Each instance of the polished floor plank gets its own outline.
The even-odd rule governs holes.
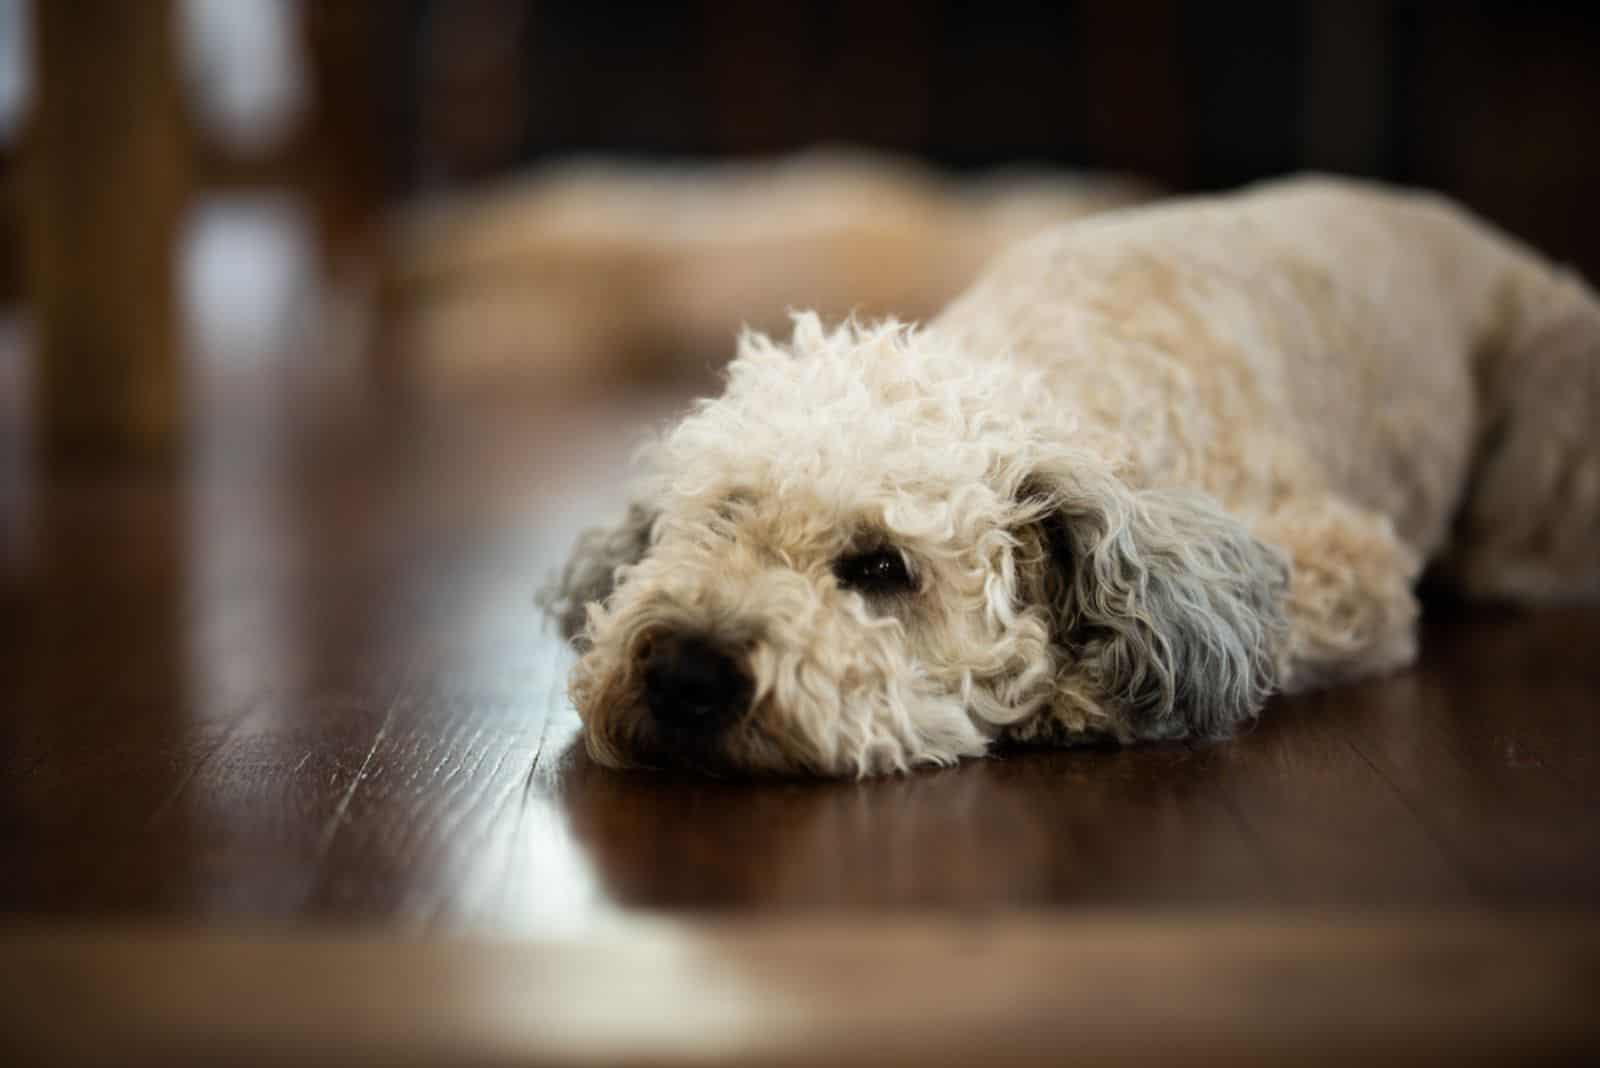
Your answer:
[[[1600,929],[1586,916],[1500,917],[1447,911],[1376,916],[1270,912],[1193,918],[1098,913],[1067,919],[1023,913],[989,921],[950,921],[918,916],[684,925],[662,920],[637,922],[580,940],[485,941],[327,935],[294,938],[89,929],[38,935],[0,931],[0,1046],[25,1064],[441,1064],[664,1065],[668,1064],[907,1065],[1054,1063],[1167,1064],[1581,1063],[1600,1043],[1592,982],[1600,963]]]
[[[1590,831],[1599,812],[1593,783],[1600,696],[1595,677],[1593,609],[1552,608],[1533,612],[1487,612],[1430,627],[1432,641],[1421,669],[1386,681],[1361,705],[1364,714],[1350,742],[1378,768],[1450,853],[1481,894],[1494,901],[1539,903],[1554,896],[1573,901],[1600,901],[1600,857]]]
[[[917,909],[980,915],[1015,909],[1376,907],[1591,908],[1600,895],[1598,609],[1441,608],[1429,619],[1416,669],[1332,693],[1273,702],[1259,725],[1231,743],[1016,753],[951,769],[859,783],[741,782],[610,772],[586,760],[563,688],[569,656],[539,619],[532,596],[582,527],[622,509],[630,443],[687,400],[683,388],[552,397],[537,384],[401,380],[378,385],[332,360],[286,372],[220,365],[201,368],[191,453],[173,467],[44,471],[6,465],[0,672],[0,907],[7,917],[200,921],[284,929],[304,922],[378,924],[409,931],[580,932],[641,912],[744,917]],[[0,382],[17,382],[17,345],[0,345]],[[0,408],[0,438],[15,442],[25,411]]]
[[[1180,749],[1131,753],[1030,754],[883,781],[795,785],[704,783],[667,776],[618,776],[575,756],[573,776],[563,796],[577,840],[588,851],[611,894],[621,901],[659,909],[682,908],[738,910],[937,907],[964,910],[1137,901],[1149,905],[1271,902],[1272,894],[1259,875],[1260,863],[1229,812],[1193,786],[1188,753]]]
[[[1444,904],[1466,904],[1478,900],[1459,865],[1407,803],[1403,794],[1351,743],[1369,687],[1278,702],[1249,734],[1235,743],[1205,746],[1216,786],[1267,860],[1269,877],[1284,900],[1297,905],[1333,905],[1354,900],[1373,905],[1414,903],[1429,900]],[[1373,863],[1375,848],[1384,852],[1384,863]]]

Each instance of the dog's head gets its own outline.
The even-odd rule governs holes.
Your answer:
[[[1224,733],[1254,714],[1278,678],[1286,566],[1202,495],[1132,489],[1094,449],[1079,447],[1042,390],[1006,360],[975,361],[950,351],[937,336],[887,325],[825,332],[814,317],[800,316],[788,347],[746,336],[723,395],[698,407],[652,449],[653,482],[619,528],[587,534],[549,601],[581,653],[571,684],[592,756],[609,765],[680,766],[704,770],[865,774],[980,755],[997,736],[1152,738]]]

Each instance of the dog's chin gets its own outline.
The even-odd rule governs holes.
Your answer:
[[[799,750],[793,732],[775,733],[759,715],[753,715],[733,728],[710,736],[653,722],[638,698],[580,709],[585,747],[591,759],[602,766],[620,770],[645,770],[699,774],[719,778],[769,778],[833,776],[841,773],[825,767],[816,755]]]
[[[591,730],[584,731],[589,756],[601,765],[619,770],[647,770],[691,773],[721,778],[749,774],[721,740],[699,738],[679,732],[642,729],[633,733],[627,743],[620,745]]]

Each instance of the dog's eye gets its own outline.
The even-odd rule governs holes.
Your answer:
[[[833,572],[841,586],[866,594],[887,594],[905,592],[913,587],[913,579],[903,556],[893,548],[883,547],[847,555],[835,561]]]

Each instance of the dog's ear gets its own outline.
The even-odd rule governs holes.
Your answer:
[[[540,593],[538,600],[549,616],[556,621],[563,637],[583,648],[588,604],[604,601],[619,583],[620,569],[638,562],[648,551],[657,514],[653,508],[634,502],[621,522],[613,526],[589,529],[580,536],[566,565],[552,584]]]
[[[1036,594],[1049,604],[1064,675],[1060,691],[1106,703],[1117,732],[1133,738],[1157,739],[1190,735],[1223,736],[1254,716],[1281,680],[1288,570],[1282,555],[1252,537],[1243,525],[1202,494],[1160,490],[1135,491],[1108,474],[1090,486],[1082,476],[1028,480],[1021,491],[1022,513],[1032,523],[1044,563]]]

